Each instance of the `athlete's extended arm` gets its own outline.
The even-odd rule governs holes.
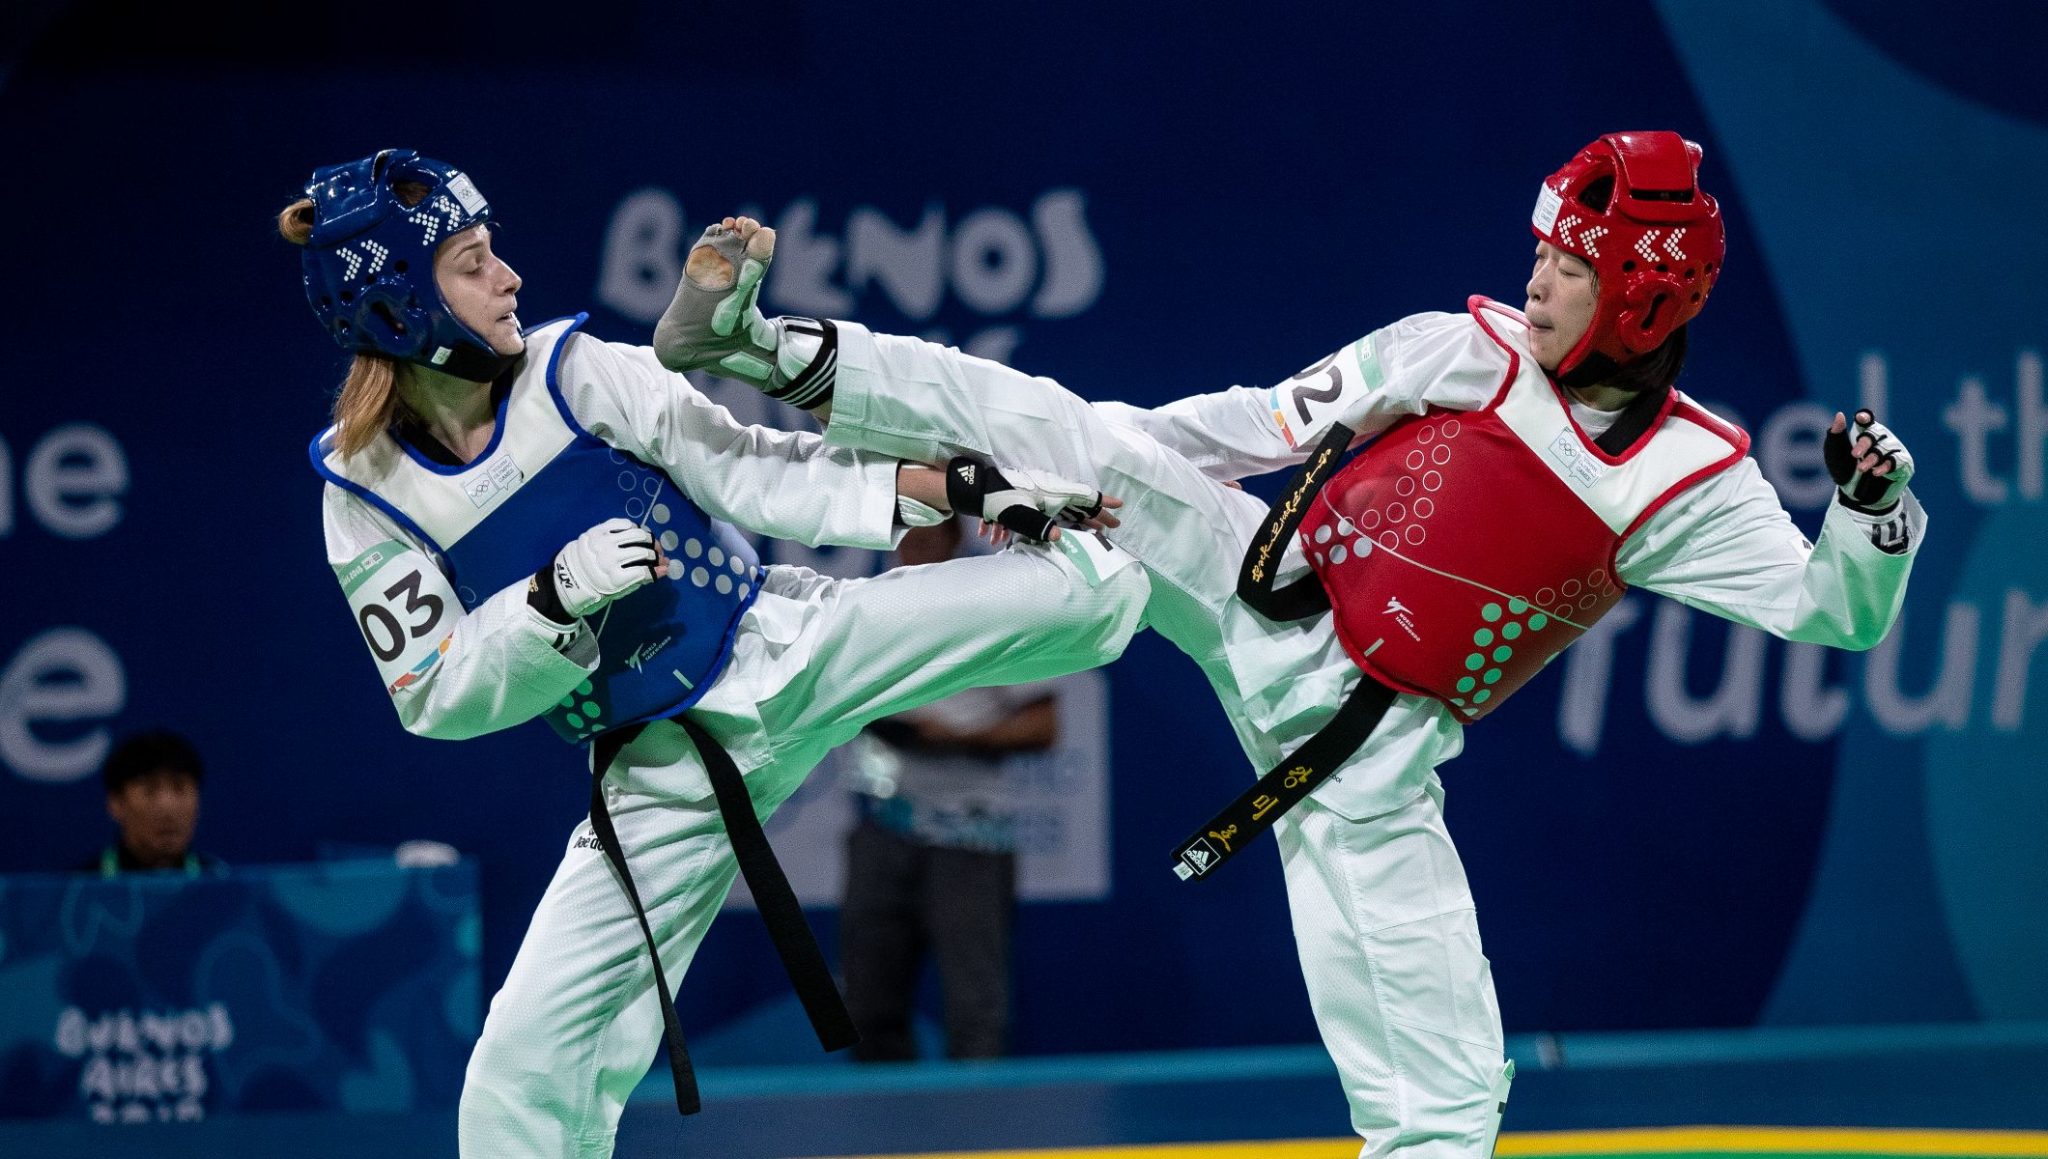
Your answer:
[[[1896,509],[1882,516],[1852,510],[1837,497],[1827,512],[1818,541],[1809,544],[1793,524],[1752,458],[1681,495],[1623,545],[1616,566],[1623,580],[1741,624],[1757,627],[1786,639],[1854,649],[1872,648],[1888,634],[1901,608],[1913,562],[1924,537],[1926,515],[1909,491],[1899,494]]]
[[[1334,421],[1341,421],[1364,437],[1376,435],[1401,418],[1423,412],[1432,406],[1468,411],[1484,405],[1500,389],[1507,367],[1499,347],[1483,336],[1468,314],[1429,313],[1412,316],[1372,332],[1270,388],[1237,387],[1181,399],[1150,411],[1114,401],[1093,404],[1104,419],[1140,430],[1186,458],[1211,478],[1228,480],[1285,469],[1302,462]]]
[[[557,378],[580,424],[620,448],[663,470],[711,515],[752,531],[813,546],[827,544],[887,550],[893,545],[897,507],[897,460],[829,446],[817,434],[782,431],[739,423],[726,408],[709,400],[682,376],[663,369],[650,350],[579,335],[569,341]]]
[[[435,739],[463,739],[508,727],[536,717],[585,680],[599,659],[596,636],[581,619],[554,620],[533,606],[526,579],[493,594],[467,613],[445,576],[413,540],[358,498],[329,484],[322,499],[328,557],[405,729]],[[596,569],[586,566],[576,573],[587,583]]]

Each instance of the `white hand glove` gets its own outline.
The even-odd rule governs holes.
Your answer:
[[[1824,462],[1841,493],[1845,507],[1868,514],[1885,514],[1897,504],[1900,495],[1906,488],[1914,471],[1914,459],[1895,435],[1875,420],[1869,409],[1855,412],[1853,428],[1840,414],[1823,441]]]
[[[1082,524],[1103,516],[1104,496],[1097,488],[1041,472],[1013,468],[1001,470],[965,455],[952,460],[947,469],[947,493],[954,510],[998,524],[1031,540],[1046,541],[1054,538],[1056,523]]]
[[[614,600],[656,579],[660,562],[651,532],[622,517],[613,518],[588,530],[564,547],[555,559],[552,571],[556,594],[563,609],[573,617],[584,618]]]

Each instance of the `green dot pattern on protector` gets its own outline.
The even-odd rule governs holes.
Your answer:
[[[556,711],[562,711],[562,722],[581,736],[588,736],[603,727],[603,708],[593,699],[583,699],[579,701],[579,697],[592,697],[594,693],[594,682],[585,679],[571,692],[557,702]]]
[[[1489,627],[1476,628],[1472,637],[1473,650],[1463,659],[1466,672],[1480,674],[1461,676],[1455,686],[1459,696],[1453,698],[1453,704],[1466,714],[1476,716],[1479,706],[1493,698],[1495,686],[1505,677],[1502,666],[1510,661],[1516,650],[1507,641],[1519,641],[1525,634],[1543,631],[1551,618],[1520,597],[1510,597],[1504,604],[1490,600],[1478,608],[1480,617]]]

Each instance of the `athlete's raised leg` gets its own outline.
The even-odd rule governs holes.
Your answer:
[[[1106,535],[1144,560],[1154,576],[1214,616],[1234,591],[1235,569],[1219,562],[1239,559],[1265,512],[1257,500],[1217,483],[1149,436],[1111,421],[1058,383],[921,340],[872,333],[859,325],[786,318],[763,321],[751,303],[773,251],[772,231],[743,218],[711,228],[691,254],[683,284],[656,332],[655,351],[671,369],[708,369],[741,378],[826,420],[827,441],[919,462],[941,462],[962,453],[1085,482],[1127,499],[1121,526]]]

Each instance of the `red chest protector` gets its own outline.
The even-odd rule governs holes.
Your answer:
[[[1500,389],[1484,409],[1468,412],[1434,410],[1392,426],[1326,483],[1311,501],[1300,526],[1302,547],[1328,598],[1341,642],[1361,668],[1391,688],[1438,698],[1468,722],[1489,713],[1617,603],[1626,589],[1615,573],[1615,553],[1632,532],[1679,493],[1743,459],[1749,437],[1673,390],[1635,420],[1648,423],[1618,454],[1602,450],[1572,420],[1566,398],[1525,351],[1526,322],[1519,313],[1477,296],[1468,303],[1476,324],[1500,347],[1506,372]]]

